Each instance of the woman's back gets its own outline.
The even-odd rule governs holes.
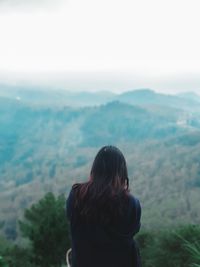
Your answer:
[[[73,267],[123,267],[130,267],[139,266],[137,251],[133,237],[140,229],[140,224],[141,210],[139,201],[129,194],[129,204],[126,215],[114,223],[109,225],[103,225],[100,223],[89,223],[77,220],[78,216],[74,207],[74,193],[72,188],[67,201],[67,215],[70,222],[72,245],[72,257]]]
[[[94,182],[90,182],[83,184],[76,184],[72,188],[66,203],[67,216],[70,223],[72,246],[72,267],[140,267],[137,247],[133,238],[140,228],[141,209],[139,200],[133,197],[123,186],[121,191],[113,191],[113,188],[106,185],[103,191],[101,188],[100,194],[96,189],[93,189]],[[95,194],[93,195],[94,190]]]

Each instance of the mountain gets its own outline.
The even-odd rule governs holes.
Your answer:
[[[190,95],[185,95],[185,97],[177,95],[168,95],[159,93],[155,93],[153,90],[147,89],[139,89],[141,90],[137,90],[126,92],[118,96],[118,100],[127,103],[135,105],[145,106],[150,105],[155,105],[165,107],[171,107],[179,109],[184,109],[191,112],[198,110],[199,112],[200,110],[199,100],[196,97],[196,99]]]
[[[37,90],[35,99],[31,100],[27,91],[27,101],[20,100],[10,96],[0,97],[0,226],[8,238],[14,239],[18,236],[17,220],[23,215],[23,211],[47,192],[52,191],[56,194],[64,193],[65,195],[69,192],[71,185],[75,182],[87,180],[93,159],[100,147],[107,144],[117,145],[123,152],[127,160],[128,165],[131,191],[141,200],[143,209],[142,222],[144,227],[155,228],[184,223],[198,223],[200,219],[199,203],[200,199],[200,121],[197,107],[196,113],[190,112],[187,105],[179,108],[169,105],[160,105],[168,96],[155,93],[153,91],[129,92],[116,96],[110,101],[106,100],[103,104],[83,106],[84,100],[80,106],[76,105],[67,106],[64,98],[62,104],[53,104],[52,95],[47,102],[49,95],[43,91],[38,105],[36,99],[38,99],[41,91]],[[180,98],[180,103],[190,103]],[[172,102],[179,101],[177,95]],[[108,92],[101,95],[112,96]],[[81,93],[87,99],[88,94]]]
[[[140,107],[127,104],[116,101],[106,104],[94,109],[88,115],[85,120],[81,128],[83,133],[84,143],[88,146],[92,146],[103,145],[104,143],[117,142],[131,142],[148,140],[155,139],[162,139],[169,136],[180,133],[184,132],[185,128],[177,125],[177,121],[178,116],[175,118],[172,110],[171,113],[165,114],[160,115],[157,111],[153,112]]]
[[[52,106],[58,107],[67,106],[91,106],[100,105],[110,101],[115,97],[115,94],[107,91],[93,92],[74,92],[62,89],[51,89],[43,87],[42,88],[28,87],[23,87],[3,85],[0,84],[0,96],[8,98],[13,100],[20,101],[26,104],[37,106],[47,106],[45,107]]]
[[[180,93],[176,96],[186,99],[190,99],[191,100],[200,102],[200,95],[197,94],[193,92],[187,92],[183,93]]]
[[[0,96],[5,97],[9,99],[22,102],[22,103],[34,106],[49,107],[49,106],[60,107],[68,106],[75,107],[97,106],[102,105],[106,103],[114,101],[118,101],[129,104],[137,106],[142,106],[150,108],[160,107],[162,109],[167,107],[189,111],[193,113],[196,112],[200,112],[200,107],[199,102],[200,97],[193,93],[187,93],[175,95],[169,95],[157,93],[150,89],[142,89],[134,90],[126,92],[120,94],[116,94],[108,91],[90,92],[74,92],[62,89],[50,89],[45,87],[37,88],[29,86],[30,87],[12,86],[4,85],[0,84]]]

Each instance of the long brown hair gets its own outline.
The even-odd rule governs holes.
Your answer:
[[[95,158],[92,166],[90,174],[90,178],[88,182],[80,184],[75,184],[73,188],[75,192],[75,207],[78,218],[80,220],[90,221],[95,222],[110,223],[122,216],[127,204],[129,190],[128,173],[125,159],[121,151],[117,147],[113,146],[105,146],[100,149]]]

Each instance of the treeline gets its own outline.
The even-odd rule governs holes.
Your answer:
[[[26,209],[24,213],[24,219],[19,221],[19,227],[21,233],[25,239],[21,244],[12,244],[0,236],[0,267],[60,267],[65,265],[65,255],[70,246],[69,226],[65,214],[65,199],[63,195],[56,197],[51,193],[47,193],[40,201],[32,205],[30,209]],[[200,225],[185,225],[174,228],[176,229],[154,230],[145,230],[143,228],[136,238],[140,248],[143,267],[200,267]]]

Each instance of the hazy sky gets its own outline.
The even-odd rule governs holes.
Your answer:
[[[199,14],[200,6],[200,0],[136,0],[55,0],[0,0],[0,82],[30,81],[54,84],[62,86],[77,88],[86,87],[90,90],[110,89],[117,91],[145,87],[150,87],[156,90],[170,92],[190,90],[200,92],[200,41],[199,34],[200,18]]]

